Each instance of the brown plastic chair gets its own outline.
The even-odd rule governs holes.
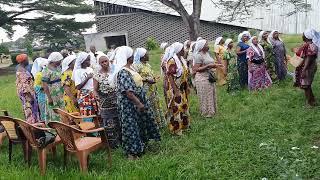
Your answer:
[[[76,125],[77,127],[78,128],[82,130],[87,130],[94,129],[99,127],[99,116],[94,115],[92,116],[80,116],[80,114],[76,112],[77,113],[69,113],[61,109],[57,108],[53,109],[55,113],[59,114],[61,118],[61,122],[62,122],[65,124],[72,125]],[[94,120],[94,122],[84,122],[84,118],[85,120],[87,118],[93,118]]]
[[[50,122],[49,121],[48,126],[56,130],[65,146],[66,151],[70,152],[71,153],[75,153],[78,159],[80,164],[80,168],[82,172],[87,172],[88,168],[88,157],[90,153],[104,147],[106,147],[108,152],[108,158],[110,168],[112,165],[111,149],[107,139],[105,135],[105,130],[104,128],[100,128],[91,130],[80,130],[73,127],[69,125],[59,122]],[[98,133],[96,132],[100,132],[101,137],[89,137],[85,136],[85,134],[94,133]],[[76,134],[80,134],[84,135],[80,138],[76,139],[74,137],[78,135]],[[65,166],[67,162],[65,160]]]
[[[5,138],[6,138],[7,134],[5,131],[1,132],[0,133],[0,147],[2,145]],[[1,111],[4,115],[5,116],[9,116],[8,111],[4,110],[0,110],[0,113]],[[2,129],[3,128],[4,129],[3,125],[2,126],[0,122],[0,129]]]
[[[9,152],[8,154],[9,162],[11,162],[12,158],[12,149],[13,145],[20,144],[22,145],[24,157],[25,162],[28,162],[29,158],[28,153],[28,147],[29,147],[26,139],[23,133],[19,130],[19,126],[14,120],[14,119],[8,116],[0,116],[0,124],[3,125],[8,138],[9,143],[8,152]]]
[[[28,141],[29,145],[38,152],[39,163],[40,171],[41,175],[45,175],[46,171],[46,165],[47,151],[51,149],[55,158],[56,150],[56,146],[61,143],[61,140],[59,136],[56,136],[55,140],[53,143],[49,144],[45,147],[41,147],[39,143],[36,138],[36,133],[42,131],[46,131],[48,132],[53,129],[47,128],[43,128],[37,127],[24,121],[18,119],[14,119],[15,122],[19,125],[25,136]],[[31,156],[29,154],[28,164],[30,165]],[[31,151],[28,152],[31,154]]]

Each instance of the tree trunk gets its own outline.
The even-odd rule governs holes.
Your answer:
[[[193,16],[189,15],[185,17],[182,17],[182,19],[183,19],[188,31],[189,37],[191,41],[195,41],[199,36],[200,32],[200,22],[199,18],[197,21]]]

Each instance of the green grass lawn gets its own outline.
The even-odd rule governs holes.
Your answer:
[[[273,179],[320,179],[320,151],[312,146],[320,146],[320,113],[319,108],[311,109],[304,108],[304,98],[302,90],[292,88],[292,78],[286,81],[263,92],[250,93],[245,91],[233,96],[227,94],[225,88],[218,88],[218,101],[219,111],[215,118],[209,119],[204,119],[200,117],[196,95],[192,94],[191,103],[192,128],[181,137],[171,136],[166,128],[162,130],[162,139],[160,151],[154,154],[148,153],[139,160],[134,162],[126,160],[121,149],[113,151],[113,167],[109,169],[106,161],[107,153],[102,150],[93,154],[90,158],[89,172],[86,176],[80,173],[77,160],[73,158],[67,168],[63,168],[63,159],[62,148],[59,149],[57,159],[53,159],[49,154],[48,158],[47,175],[42,179],[183,179],[260,179],[264,178]],[[0,179],[40,179],[36,153],[33,153],[32,167],[28,168],[23,162],[22,149],[18,146],[14,146],[14,155],[12,163],[8,164],[7,151],[8,146],[6,142],[0,149]],[[21,105],[16,95],[14,75],[0,76],[0,109],[8,109],[11,115],[22,118]],[[153,51],[151,55],[151,63],[159,74],[159,51]],[[317,75],[314,85],[315,94],[320,100],[320,79]],[[294,47],[297,41],[289,44]],[[158,89],[162,95],[162,89]],[[286,41],[291,38],[285,38]]]

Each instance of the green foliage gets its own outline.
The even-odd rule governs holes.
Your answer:
[[[73,18],[54,18],[58,15],[69,15],[84,14],[93,13],[93,9],[91,5],[87,4],[85,0],[37,0],[32,1],[28,0],[0,0],[0,4],[3,4],[14,7],[21,11],[14,11],[9,8],[4,8],[0,9],[0,27],[6,30],[8,35],[12,35],[13,31],[12,26],[16,25],[20,25],[28,28],[29,34],[38,40],[43,40],[48,43],[48,39],[54,40],[55,38],[62,39],[61,37],[63,34],[65,39],[73,39],[75,34],[80,34],[79,32],[83,31],[84,29],[92,27],[94,22],[78,22]],[[33,18],[23,16],[19,16],[19,15],[34,11],[37,11],[40,16]]]
[[[25,42],[25,48],[27,49],[27,53],[29,57],[30,55],[32,58],[33,54],[33,48],[31,40],[27,39]]]
[[[13,65],[17,65],[18,64],[16,60],[16,57],[20,54],[16,53],[12,53],[11,56],[11,60]]]
[[[259,31],[256,29],[249,29],[250,34],[253,36],[258,36],[259,35]]]
[[[9,54],[9,48],[6,46],[2,44],[0,44],[0,54]]]
[[[153,37],[149,37],[146,42],[146,46],[147,50],[154,50],[159,48],[159,44],[155,38]]]

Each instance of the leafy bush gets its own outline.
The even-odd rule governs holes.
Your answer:
[[[18,64],[16,60],[16,57],[20,54],[16,53],[12,53],[14,54],[11,54],[11,58],[12,64],[17,65]]]
[[[9,48],[7,46],[0,44],[0,54],[9,54]]]
[[[154,50],[159,48],[159,44],[154,37],[149,37],[146,42],[146,46],[147,50]]]

